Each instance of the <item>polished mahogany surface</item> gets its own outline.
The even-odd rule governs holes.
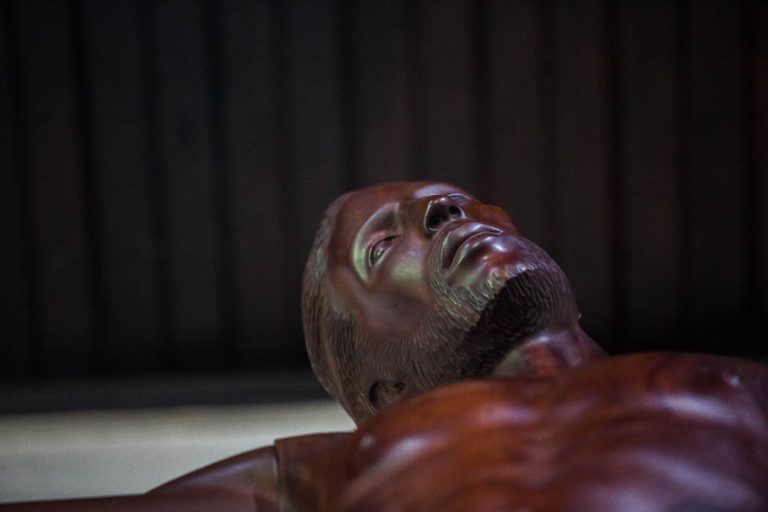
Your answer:
[[[388,404],[445,384],[499,373],[515,375],[567,367],[604,354],[601,348],[579,328],[579,312],[569,280],[549,255],[534,243],[521,235],[506,212],[449,183],[427,181],[386,183],[352,192],[337,199],[326,211],[307,262],[302,299],[306,343],[313,368],[321,383],[358,423]]]
[[[646,353],[609,358],[581,328],[574,294],[564,273],[542,249],[521,236],[505,212],[452,185],[435,182],[398,182],[352,192],[333,203],[322,222],[304,275],[304,322],[309,356],[320,381],[359,424],[354,432],[289,438],[194,472],[140,496],[1,506],[2,512],[183,511],[463,512],[494,511],[749,512],[768,511],[768,367],[739,359],[700,354]]]
[[[650,353],[604,359],[549,377],[487,379],[450,385],[402,402],[368,420],[342,444],[336,456],[328,501],[316,510],[341,511],[523,511],[768,511],[768,371],[761,365],[717,356]]]

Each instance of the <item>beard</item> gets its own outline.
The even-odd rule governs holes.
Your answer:
[[[503,358],[534,333],[567,327],[578,321],[579,315],[570,283],[560,268],[545,251],[526,239],[520,238],[520,244],[515,249],[515,261],[494,269],[482,281],[458,288],[449,286],[438,272],[430,276],[430,285],[437,299],[436,306],[426,317],[417,330],[406,337],[378,346],[388,354],[381,353],[381,361],[391,361],[395,353],[396,365],[409,380],[409,394],[416,394],[445,384],[488,375]],[[441,268],[435,264],[432,268]]]

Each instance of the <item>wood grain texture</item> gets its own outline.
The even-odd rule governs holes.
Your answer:
[[[228,179],[224,193],[229,202],[231,225],[229,241],[232,245],[232,278],[234,282],[234,304],[238,364],[249,365],[280,360],[284,355],[280,349],[283,334],[287,328],[285,306],[293,297],[288,297],[286,286],[287,265],[283,226],[274,220],[286,214],[279,155],[277,80],[275,8],[272,3],[229,0],[219,3],[219,21],[223,103],[222,130]]]
[[[476,98],[474,93],[473,80],[475,69],[473,42],[473,13],[471,3],[465,0],[452,0],[444,2],[421,2],[418,17],[420,24],[419,58],[422,90],[419,98],[423,103],[422,107],[424,138],[424,168],[417,171],[415,179],[443,180],[469,190],[477,190],[479,183],[477,178],[478,156],[476,118]]]
[[[52,374],[76,374],[89,369],[94,321],[90,265],[82,167],[80,121],[78,112],[71,12],[67,2],[51,0],[44,2],[15,2],[19,36],[19,47],[22,57],[20,72],[24,93],[21,102],[25,118],[24,137],[26,141],[23,158],[27,161],[31,213],[36,257],[36,294],[39,299],[38,319],[42,335],[41,346],[33,349],[43,371]]]
[[[623,270],[623,296],[617,298],[623,305],[622,329],[625,333],[621,342],[621,349],[647,347],[649,343],[662,342],[676,333],[681,313],[681,218],[679,160],[679,90],[678,21],[675,7],[667,1],[624,3],[618,13],[620,55],[618,61],[621,126],[620,142],[622,231]]]
[[[755,1],[751,3],[749,28],[752,45],[751,66],[750,103],[752,111],[751,144],[752,183],[754,212],[753,231],[754,270],[755,275],[749,277],[755,292],[753,299],[756,303],[751,311],[757,321],[754,324],[758,342],[752,344],[752,352],[762,354],[765,350],[765,343],[768,338],[768,143],[768,67],[768,6],[763,2]]]
[[[18,64],[15,31],[12,26],[11,14],[6,3],[0,6],[0,159],[3,163],[3,170],[0,175],[0,234],[2,245],[0,252],[0,282],[4,283],[0,298],[0,350],[0,379],[18,378],[28,373],[31,367],[31,285],[28,274],[29,262],[28,225],[29,221],[23,181],[25,177],[20,156],[18,96]]]
[[[640,504],[636,510],[716,511],[765,509],[768,505],[766,439],[768,401],[763,391],[768,383],[767,367],[747,361],[702,354],[645,353],[614,357],[569,369],[548,378],[472,380],[445,386],[399,402],[378,413],[319,457],[311,458],[315,448],[324,444],[324,438],[307,436],[279,442],[281,461],[296,460],[300,471],[287,471],[285,488],[311,505],[302,510],[334,511],[437,510],[468,512],[495,510],[534,510],[542,512],[627,510],[627,503]]]
[[[337,3],[332,1],[315,2],[310,4],[295,1],[287,3],[286,61],[287,69],[288,108],[291,202],[288,210],[290,251],[286,293],[292,298],[289,304],[289,328],[284,334],[284,343],[291,345],[294,354],[303,354],[300,313],[299,308],[300,282],[305,259],[324,210],[331,201],[347,189],[344,168],[345,145],[342,122],[339,50],[339,15]]]
[[[101,299],[104,325],[99,349],[101,363],[107,367],[131,370],[143,370],[159,367],[161,332],[160,333],[158,282],[158,249],[155,243],[153,219],[152,190],[147,139],[148,133],[145,104],[147,91],[141,40],[141,15],[136,2],[120,1],[107,3],[91,0],[84,4],[82,24],[86,42],[86,63],[90,118],[94,189],[97,195],[99,257],[101,268]]]
[[[356,78],[354,86],[357,139],[357,179],[359,187],[387,180],[408,180],[412,168],[413,140],[411,83],[412,77],[406,23],[407,9],[402,2],[363,2],[352,5],[354,26],[345,28],[353,32]]]
[[[300,281],[307,251],[324,208],[339,194],[356,187],[391,180],[432,178],[452,182],[509,211],[522,233],[552,253],[573,281],[588,331],[612,349],[666,348],[764,354],[768,332],[768,103],[767,10],[762,1],[608,2],[567,3],[535,0],[353,2],[348,0],[277,1],[4,1],[0,15],[0,251],[0,315],[0,368],[8,375],[52,375],[285,366],[305,363],[299,306]]]
[[[609,118],[607,22],[603,4],[595,0],[577,5],[552,2],[549,11],[552,32],[553,122],[550,144],[553,157],[555,190],[548,206],[554,210],[555,241],[552,247],[555,260],[559,262],[572,282],[583,317],[584,328],[598,339],[607,338],[612,320],[613,307],[612,284],[613,268],[611,210],[611,142]]]
[[[686,186],[685,223],[687,231],[687,266],[688,271],[686,321],[701,338],[695,345],[700,349],[713,349],[718,346],[718,339],[711,333],[730,332],[734,335],[744,334],[745,325],[746,275],[743,269],[747,261],[746,219],[747,189],[746,145],[744,140],[746,124],[745,59],[732,58],[744,52],[744,14],[739,3],[712,1],[687,3],[684,42],[687,54],[686,99]]]
[[[222,356],[218,346],[222,330],[221,292],[221,264],[218,247],[217,203],[215,199],[216,173],[213,155],[211,112],[213,107],[209,83],[210,64],[207,44],[206,17],[203,2],[166,1],[156,4],[155,18],[159,98],[157,115],[160,144],[166,241],[166,276],[170,299],[171,355],[177,365],[215,367]]]
[[[551,247],[550,210],[548,199],[550,179],[545,156],[547,150],[545,105],[546,99],[545,75],[545,32],[543,11],[538,1],[509,2],[498,0],[485,4],[485,46],[487,54],[487,93],[484,103],[488,155],[488,197],[481,197],[487,202],[501,206],[508,211],[523,234],[545,248]]]

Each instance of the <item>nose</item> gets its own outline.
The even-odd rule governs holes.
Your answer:
[[[428,204],[424,217],[424,228],[427,234],[432,234],[440,230],[442,226],[456,219],[464,218],[465,214],[461,207],[448,197],[441,197],[431,200]]]

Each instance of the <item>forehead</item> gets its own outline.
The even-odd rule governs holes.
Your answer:
[[[348,195],[339,211],[333,231],[332,245],[340,249],[348,247],[361,227],[375,214],[383,208],[409,201],[431,196],[452,193],[459,193],[473,197],[465,191],[455,186],[440,182],[394,182],[366,188],[352,192]]]

